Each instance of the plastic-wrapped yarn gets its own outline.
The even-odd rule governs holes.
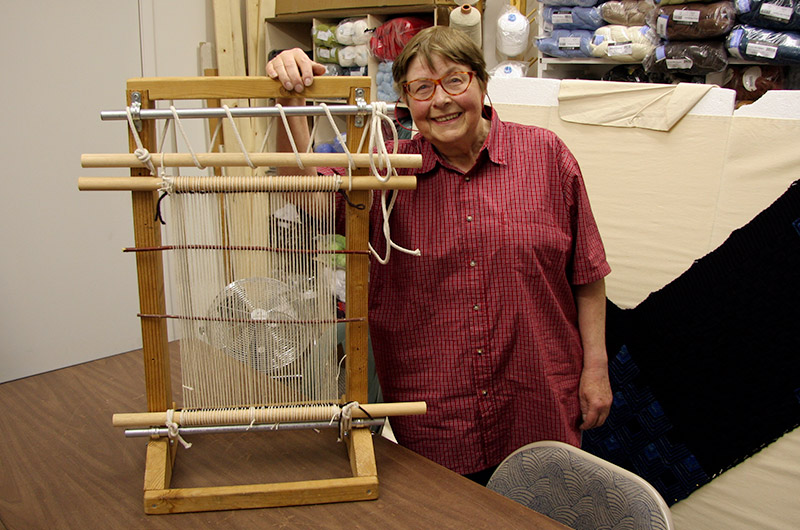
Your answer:
[[[338,52],[338,63],[344,67],[351,67],[356,66],[363,67],[367,66],[369,55],[369,48],[365,45],[359,45],[355,46],[345,46]]]
[[[728,64],[728,55],[723,42],[719,41],[673,41],[656,47],[643,61],[643,67],[647,73],[655,72],[662,73],[694,75],[702,75],[725,70]]]
[[[598,9],[602,18],[609,24],[631,26],[647,24],[647,15],[655,9],[655,4],[653,0],[611,0],[599,5]]]
[[[758,27],[783,31],[800,31],[800,0],[771,0],[767,2],[763,0],[736,0],[736,9],[739,22]]]
[[[546,6],[542,13],[543,19],[545,23],[545,31],[552,29],[577,29],[594,30],[606,24],[597,7],[563,6],[565,7],[551,6]]]
[[[596,30],[590,44],[590,53],[592,57],[605,58],[618,62],[642,62],[646,56],[654,50],[659,40],[650,26],[635,26],[607,25]]]
[[[465,4],[452,10],[450,14],[449,23],[450,27],[463,32],[480,48],[482,44],[482,19],[480,11],[478,9]]]
[[[315,49],[315,61],[322,63],[337,63],[341,64],[339,55],[341,50],[341,48],[337,46],[330,47],[318,46]]]
[[[726,38],[726,47],[731,55],[738,58],[762,62],[769,62],[779,64],[800,64],[800,34],[789,32],[782,32],[745,25],[736,25]]]
[[[312,37],[315,45],[326,47],[329,47],[337,45],[335,33],[335,26],[325,25],[327,24],[317,23],[312,28]]]
[[[561,30],[557,29],[552,31],[551,35],[537,39],[536,44],[539,49],[543,54],[554,57],[564,58],[587,57],[591,56],[590,44],[594,34],[588,30]]]
[[[572,6],[589,7],[597,5],[601,0],[542,0],[541,3],[547,6]]]
[[[356,34],[359,29],[362,33],[367,27],[366,19],[344,19],[336,26],[335,33],[336,41],[343,45],[352,45],[356,44]],[[364,37],[358,35],[359,39]]]
[[[368,45],[371,35],[366,19],[359,19],[353,22],[353,34],[352,39],[354,45]]]
[[[770,90],[779,90],[784,88],[784,67],[776,65],[737,65],[729,68],[726,74],[726,78],[723,87],[735,90],[737,101],[754,101]]]
[[[692,3],[677,5],[659,6],[651,14],[650,25],[656,28],[656,32],[659,36],[668,40],[697,40],[714,38],[727,34],[736,22],[736,11],[733,2],[726,0],[708,4],[702,3]]]
[[[381,61],[393,61],[411,39],[417,33],[421,30],[432,25],[430,22],[416,17],[399,17],[388,21],[376,28],[374,33],[369,42],[369,47],[372,54]]]
[[[380,62],[378,65],[378,70],[375,77],[377,93],[377,100],[391,102],[397,101],[399,97],[395,91],[392,73],[392,62]]]
[[[527,49],[529,45],[530,24],[527,18],[523,15],[515,8],[508,6],[503,12],[497,20],[496,41],[496,48],[498,52],[507,56],[515,56],[523,54]]]
[[[675,5],[680,4],[684,4],[688,3],[687,0],[656,0],[655,2],[658,6]],[[693,0],[694,2],[711,3],[719,0]]]

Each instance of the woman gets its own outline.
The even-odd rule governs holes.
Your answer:
[[[406,172],[418,175],[417,190],[399,192],[392,214],[392,240],[406,248],[421,250],[421,257],[395,252],[387,265],[372,264],[370,275],[370,334],[383,394],[386,401],[427,401],[428,415],[392,418],[393,430],[401,444],[483,484],[503,458],[522,445],[541,439],[556,439],[580,446],[580,430],[602,425],[612,404],[605,347],[605,276],[610,272],[577,164],[565,145],[552,133],[544,129],[500,121],[493,109],[484,107],[488,78],[481,50],[464,34],[446,27],[432,27],[417,34],[393,63],[394,82],[420,133],[413,139],[399,142],[399,153],[422,153],[423,168]],[[266,74],[299,93],[325,70],[298,50],[288,50],[267,64]],[[381,256],[384,249],[378,200],[372,206],[373,245]],[[308,142],[308,124],[301,118],[292,124],[296,141]],[[285,138],[279,139],[279,147],[289,150]],[[303,100],[286,100],[283,104],[298,104]]]

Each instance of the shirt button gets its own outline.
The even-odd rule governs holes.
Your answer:
[[[478,355],[482,355],[484,351],[482,348],[478,348],[476,351]]]
[[[471,267],[475,267],[477,264],[475,260],[471,260],[469,263],[470,268]]]
[[[479,306],[480,305],[476,304],[473,306],[473,310],[477,311],[479,310]]]
[[[471,222],[473,220],[473,216],[472,215],[468,215],[466,218],[467,222]]]
[[[486,390],[482,390],[481,393],[482,396],[484,396],[488,395],[488,391]]]
[[[469,182],[471,180],[469,176],[467,176],[463,179],[467,182]]]

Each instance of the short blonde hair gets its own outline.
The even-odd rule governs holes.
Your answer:
[[[485,92],[489,78],[482,50],[463,32],[446,26],[433,26],[425,29],[416,34],[406,45],[394,61],[392,67],[395,92],[404,97],[402,85],[407,80],[406,76],[410,64],[414,58],[420,57],[421,61],[428,66],[432,65],[434,55],[438,55],[455,63],[467,65],[476,75],[482,90]]]

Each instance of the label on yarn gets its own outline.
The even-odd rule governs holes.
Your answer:
[[[787,22],[790,20],[793,13],[793,8],[790,6],[784,6],[768,3],[764,3],[761,7],[759,13],[765,17],[775,19],[782,22]]]
[[[681,9],[679,10],[675,10],[672,15],[673,19],[676,23],[687,24],[695,24],[699,22],[700,18],[700,10],[691,10]]]
[[[675,58],[671,59],[666,59],[666,63],[667,69],[675,69],[680,70],[691,69],[693,65],[693,61],[689,58]]]
[[[581,38],[579,37],[569,36],[571,37],[560,37],[558,40],[558,49],[580,49],[581,43]]]
[[[573,15],[571,11],[561,12],[556,11],[552,13],[552,24],[573,24]]]
[[[670,15],[662,14],[657,18],[656,29],[658,35],[662,37],[666,37],[669,18]]]
[[[754,66],[746,69],[743,73],[742,79],[742,83],[744,87],[747,91],[753,92],[758,89],[757,85],[757,81],[761,76],[762,72],[760,66]]]
[[[632,55],[633,51],[633,47],[631,42],[623,42],[619,43],[610,43],[607,49],[607,55],[610,57],[615,56]]]
[[[746,47],[745,54],[752,56],[770,59],[775,59],[778,50],[778,46],[765,43],[760,43],[748,42]]]

